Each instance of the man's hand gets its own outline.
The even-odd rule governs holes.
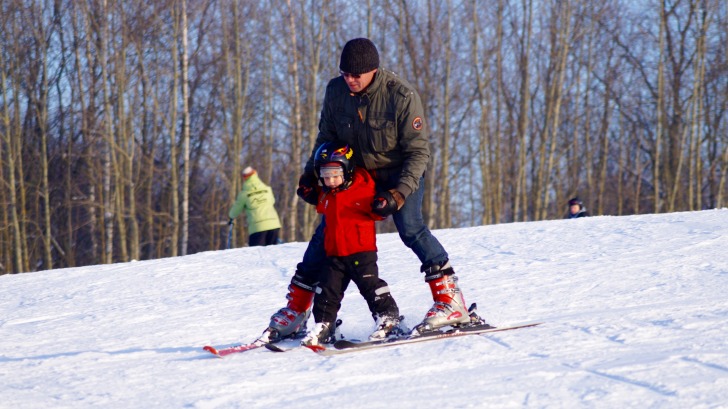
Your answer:
[[[388,217],[400,209],[404,205],[405,199],[403,194],[395,189],[391,189],[388,191],[383,191],[376,194],[372,203],[372,212],[383,217]]]
[[[316,205],[318,201],[318,193],[316,188],[318,184],[318,180],[315,175],[316,174],[306,172],[302,175],[299,180],[299,184],[296,192],[299,197],[309,204]]]

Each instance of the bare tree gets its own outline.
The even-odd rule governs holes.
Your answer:
[[[553,5],[549,27],[551,31],[550,56],[548,77],[552,80],[547,85],[548,94],[546,96],[546,113],[539,154],[537,177],[534,188],[536,199],[534,205],[534,209],[537,221],[547,218],[548,210],[549,194],[557,144],[557,134],[559,129],[564,81],[567,58],[570,53],[572,5],[569,1],[562,1]]]
[[[322,73],[321,55],[324,43],[323,42],[325,16],[329,12],[327,0],[317,6],[311,2],[311,19],[303,17],[304,27],[307,32],[305,38],[307,46],[307,74],[305,78],[306,101],[302,108],[306,126],[307,139],[302,152],[305,158],[313,147],[318,133],[318,118],[320,110],[320,106],[317,101],[319,79]],[[302,214],[301,236],[306,239],[314,234],[315,218],[316,213],[313,207],[305,205]],[[368,2],[366,10],[371,10],[371,6]],[[368,20],[371,25],[371,17],[369,12]],[[294,240],[295,236],[290,236],[288,240]],[[301,11],[305,17],[309,14]]]
[[[301,104],[301,94],[300,83],[298,42],[297,27],[293,8],[291,0],[286,0],[286,6],[285,10],[287,35],[286,38],[289,51],[289,59],[288,74],[291,79],[292,103],[293,104],[289,120],[291,144],[291,160],[290,167],[293,169],[301,169],[302,145],[303,139],[302,135]],[[288,237],[295,237],[295,233],[297,229],[297,210],[298,196],[292,194],[289,205],[289,214],[287,219],[288,229]]]
[[[44,21],[44,13],[39,5],[35,4],[26,9],[27,17],[24,21],[32,28],[33,44],[31,51],[35,58],[30,65],[27,82],[32,88],[30,98],[39,145],[38,157],[40,164],[40,186],[39,195],[42,203],[43,249],[43,256],[45,269],[53,269],[51,215],[49,175],[48,176],[49,163],[48,153],[49,133],[48,103],[49,93],[48,52],[50,46],[48,40],[52,33],[53,25]]]
[[[18,180],[16,175],[22,167],[22,157],[20,153],[22,142],[21,130],[19,126],[19,111],[20,81],[19,76],[21,71],[14,61],[5,61],[4,53],[0,52],[0,66],[4,67],[9,66],[12,77],[10,82],[13,88],[9,87],[6,69],[0,70],[0,88],[2,92],[2,116],[3,120],[2,135],[4,146],[3,164],[8,171],[3,181],[7,180],[3,187],[9,193],[7,197],[13,243],[11,247],[14,258],[14,266],[8,266],[11,271],[20,272],[29,270],[26,248],[24,247],[25,237],[20,213],[24,207],[24,203],[18,196],[16,185],[23,190],[22,180]],[[4,38],[11,38],[15,39],[11,45],[15,55],[19,55],[18,29],[12,12],[3,17]]]
[[[179,231],[180,217],[179,180],[177,124],[178,109],[176,103],[178,96],[177,90],[180,82],[179,73],[176,68],[179,63],[179,57],[180,55],[176,40],[171,40],[171,72],[172,81],[169,102],[169,112],[168,133],[170,140],[169,151],[170,163],[170,185],[171,201],[170,205],[171,211],[171,231],[169,248],[171,257],[177,256],[180,242],[180,235]],[[180,15],[178,9],[174,8],[172,11],[172,19],[174,38],[178,38],[180,34]]]
[[[518,120],[518,136],[519,142],[518,146],[519,152],[517,168],[517,173],[513,212],[515,221],[524,221],[528,220],[528,209],[526,177],[528,133],[530,97],[530,74],[529,70],[530,52],[530,48],[532,32],[532,0],[522,0],[523,19],[522,32],[519,38],[519,54],[518,67],[520,75],[519,109]]]
[[[188,35],[187,12],[187,4],[186,0],[180,0],[181,32],[181,40],[182,44],[181,57],[181,64],[182,106],[183,126],[182,130],[183,152],[183,176],[182,191],[183,195],[182,206],[182,232],[181,255],[186,255],[187,251],[189,231],[189,207],[190,173],[190,119],[189,96],[188,54]]]

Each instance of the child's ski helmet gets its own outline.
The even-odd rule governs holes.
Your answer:
[[[344,182],[346,183],[351,182],[354,170],[353,151],[349,146],[349,145],[343,142],[336,141],[334,142],[327,142],[321,145],[317,150],[314,159],[314,167],[317,177],[320,177],[320,170],[321,166],[331,163],[337,163],[341,164],[344,174]]]

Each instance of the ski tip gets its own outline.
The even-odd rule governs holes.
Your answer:
[[[315,352],[319,353],[327,350],[326,349],[326,348],[320,345],[305,345],[303,346]]]
[[[203,349],[204,350],[216,355],[218,354],[218,352],[214,347],[210,346],[204,346]]]
[[[218,357],[222,357],[219,354],[219,353],[214,347],[210,346],[204,346],[203,349],[204,350],[209,352],[214,355]]]

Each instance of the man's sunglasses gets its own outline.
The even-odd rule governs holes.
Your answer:
[[[350,78],[355,79],[359,79],[361,76],[361,74],[354,74],[342,71],[340,71],[341,76]]]

